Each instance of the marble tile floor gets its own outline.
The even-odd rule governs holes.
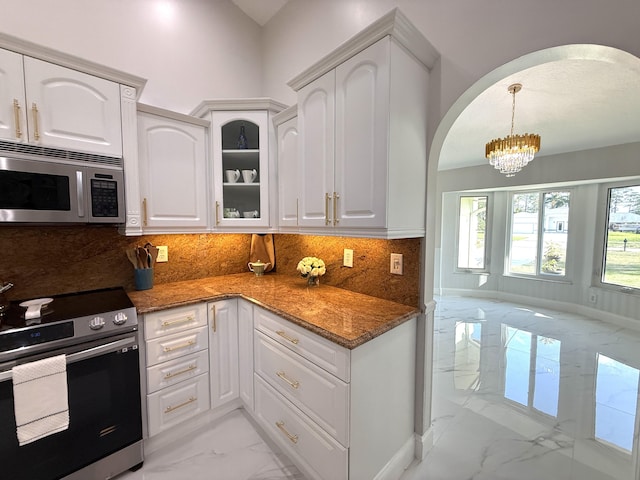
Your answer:
[[[640,416],[638,412],[640,356],[640,332],[576,315],[542,308],[477,298],[437,297],[434,340],[433,407],[432,422],[434,445],[422,463],[410,466],[401,480],[640,480],[640,468],[638,451]]]
[[[581,316],[547,309],[486,299],[454,297],[439,297],[437,303],[433,349],[433,446],[423,461],[410,466],[400,480],[640,480],[638,393],[640,389],[640,333]],[[264,442],[241,410],[236,410],[175,447],[162,449],[151,454],[140,471],[124,473],[117,480],[284,480],[304,480],[303,476],[285,456],[276,453]]]
[[[186,439],[167,446],[152,453],[146,457],[143,467],[135,472],[126,472],[116,477],[115,480],[304,480],[303,476],[284,454],[274,452],[260,436],[242,410],[238,409],[207,425]]]

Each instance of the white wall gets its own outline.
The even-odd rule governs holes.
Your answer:
[[[262,66],[260,48],[261,28],[228,0],[0,0],[0,31],[69,54],[83,58],[148,79],[140,101],[149,104],[187,114],[204,99],[262,96]]]
[[[637,25],[640,14],[640,3],[636,0],[617,0],[613,6],[601,0],[566,0],[562,2],[538,1],[506,2],[502,0],[461,0],[453,1],[431,0],[292,0],[265,26],[263,39],[264,77],[264,93],[286,103],[292,104],[296,102],[294,93],[286,86],[286,82],[362,29],[393,8],[398,6],[442,55],[441,96],[439,110],[443,115],[460,94],[486,73],[524,54],[554,46],[573,43],[593,43],[612,46],[640,56],[640,30]]]

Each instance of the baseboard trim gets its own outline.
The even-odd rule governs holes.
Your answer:
[[[415,457],[415,438],[413,434],[394,455],[389,461],[378,473],[374,478],[374,480],[398,480],[413,461]]]
[[[433,446],[433,442],[434,438],[433,433],[433,427],[429,427],[425,433],[421,435],[415,433],[415,457],[418,462],[422,461],[426,456],[429,452]]]

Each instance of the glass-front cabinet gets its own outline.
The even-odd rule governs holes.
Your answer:
[[[276,222],[277,201],[270,201],[270,189],[275,189],[277,184],[276,178],[275,157],[272,151],[275,147],[275,132],[272,122],[273,116],[287,106],[267,98],[248,98],[246,99],[208,100],[203,102],[193,111],[191,115],[210,121],[210,155],[209,176],[212,193],[210,208],[211,227],[213,231],[264,233],[272,230]]]
[[[268,136],[267,111],[238,112],[212,112],[214,198],[215,227],[236,225],[253,226],[269,226],[268,198],[269,186],[268,163]]]

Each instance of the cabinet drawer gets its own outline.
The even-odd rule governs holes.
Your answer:
[[[269,435],[283,450],[303,467],[306,474],[317,480],[346,480],[347,474],[348,451],[318,426],[285,400],[256,374],[255,379],[255,409],[256,416]]]
[[[155,365],[147,369],[147,393],[151,393],[199,375],[208,372],[209,368],[208,350],[202,350],[202,351]]]
[[[198,328],[177,334],[164,336],[147,341],[147,366],[149,367],[168,360],[176,358],[208,348],[208,337],[207,326]]]
[[[150,437],[178,424],[185,420],[209,409],[209,382],[207,374],[203,374],[170,387],[161,390],[147,396],[148,403],[149,433]]]
[[[274,314],[260,308],[255,308],[254,315],[254,327],[284,346],[301,355],[325,370],[331,373],[346,382],[350,382],[350,351],[334,343],[281,318]]]
[[[348,446],[348,434],[349,416],[348,412],[349,398],[349,385],[267,337],[260,332],[256,332],[255,345],[255,370],[264,380],[293,403],[343,445]]]
[[[149,313],[144,315],[144,326],[145,338],[147,340],[170,334],[176,333],[196,327],[207,325],[207,318],[206,305],[203,303],[199,303],[182,307],[173,308],[157,312]]]

